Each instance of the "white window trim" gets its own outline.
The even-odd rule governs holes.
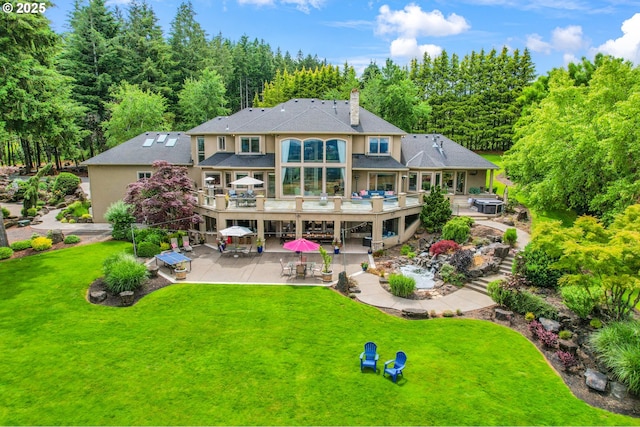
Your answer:
[[[226,151],[226,136],[218,136],[218,151]],[[222,141],[222,145],[221,143]]]
[[[392,149],[392,140],[391,136],[385,135],[372,135],[367,137],[367,143],[365,151],[367,155],[374,156],[390,156],[393,150]],[[388,140],[388,151],[385,153],[374,153],[369,151],[371,140],[373,138],[378,138],[376,139],[387,138]],[[378,145],[379,147],[379,142]]]
[[[258,135],[240,135],[238,141],[238,149],[236,153],[236,154],[241,155],[249,155],[262,154],[263,152],[263,142],[262,138]],[[242,149],[242,139],[244,139],[245,138],[249,139],[258,138],[258,144],[259,142],[258,151],[256,152],[243,152]]]
[[[150,178],[152,174],[152,172],[150,171],[137,171],[137,179],[139,180],[145,178]]]

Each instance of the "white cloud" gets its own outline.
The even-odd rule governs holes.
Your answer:
[[[600,52],[632,61],[636,65],[640,64],[640,13],[636,13],[633,17],[624,21],[621,27],[623,35],[615,40],[609,40],[598,47],[592,49],[593,54]]]
[[[380,7],[377,19],[377,27],[376,32],[379,34],[396,34],[404,38],[415,38],[421,36],[445,36],[458,34],[468,30],[470,26],[463,17],[453,13],[446,17],[438,10],[427,12],[423,11],[419,5],[412,3],[405,6],[403,10],[392,11],[388,5],[384,5]]]
[[[534,34],[527,35],[526,43],[526,47],[530,50],[536,52],[541,52],[546,54],[550,54],[552,50],[552,46],[547,42],[543,41],[542,37],[539,35],[534,33]]]
[[[275,0],[238,0],[239,5],[246,5],[265,6],[271,6],[275,4]]]
[[[416,38],[399,38],[391,42],[390,51],[391,57],[397,57],[420,58],[424,55],[425,51],[432,58],[440,55],[442,51],[441,47],[436,45],[430,44],[418,45]]]
[[[573,25],[565,28],[555,28],[552,33],[552,45],[555,50],[574,52],[582,49],[585,45],[582,33],[582,27]]]

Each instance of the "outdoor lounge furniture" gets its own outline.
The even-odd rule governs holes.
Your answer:
[[[180,248],[179,247],[177,238],[171,238],[170,241],[171,247],[174,253],[175,252],[180,252]]]
[[[389,374],[395,383],[398,375],[403,375],[403,370],[405,366],[407,358],[406,354],[402,351],[398,351],[395,359],[387,361],[384,365],[383,376],[385,376],[385,374]],[[392,366],[388,366],[392,364]]]
[[[281,271],[281,276],[291,276],[293,273],[293,263],[289,262],[290,263],[285,264],[282,259],[280,259]]]
[[[364,351],[360,355],[360,364],[361,372],[366,368],[370,368],[377,372],[377,363],[379,356],[377,353],[377,345],[373,342],[367,342],[364,346]]]
[[[189,240],[188,236],[182,236],[182,243],[184,251],[189,252],[191,252],[193,249],[189,242]]]

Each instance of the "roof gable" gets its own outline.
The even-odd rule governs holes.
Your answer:
[[[479,155],[444,136],[440,134],[410,134],[402,137],[402,156],[401,160],[403,164],[413,169],[425,168],[434,169],[451,169],[455,168],[474,169],[499,169],[498,166],[488,161]]]
[[[183,132],[145,132],[129,140],[91,158],[81,163],[85,165],[150,165],[157,160],[164,160],[170,163],[178,165],[192,165],[190,136]]]

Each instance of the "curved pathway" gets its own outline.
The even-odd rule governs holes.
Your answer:
[[[378,276],[367,273],[356,273],[353,277],[357,281],[360,293],[355,296],[360,301],[373,306],[398,310],[409,309],[421,309],[429,311],[434,310],[439,313],[448,310],[455,312],[459,309],[463,312],[475,310],[495,305],[494,301],[488,296],[472,289],[464,288],[440,298],[420,300],[412,300],[394,296],[387,291],[380,285]],[[518,229],[518,238],[516,248],[523,249],[530,239],[529,233]],[[483,220],[475,222],[477,224],[494,228],[503,231],[511,227],[501,223]],[[503,277],[497,274],[494,280]]]

